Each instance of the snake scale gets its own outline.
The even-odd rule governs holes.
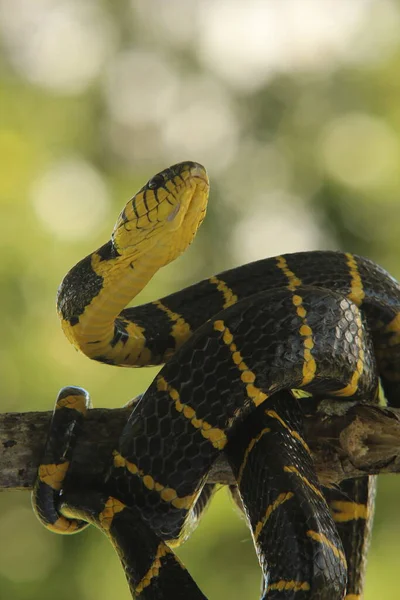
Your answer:
[[[220,453],[224,451],[238,483],[232,491],[243,505],[263,573],[262,598],[270,600],[360,600],[373,507],[374,478],[366,476],[332,489],[322,488],[316,476],[310,451],[303,434],[303,414],[322,399],[378,403],[380,382],[389,405],[400,406],[400,285],[373,261],[347,253],[324,251],[304,252],[265,259],[223,272],[166,297],[141,306],[125,308],[159,268],[177,258],[191,242],[206,213],[209,183],[204,166],[184,161],[157,174],[129,201],[117,220],[110,241],[78,263],[65,277],[58,291],[58,310],[67,339],[90,358],[110,365],[137,366],[165,364],[143,396],[134,404],[110,463],[109,473],[101,489],[68,487],[68,469],[83,420],[91,401],[82,388],[64,387],[58,397],[49,436],[33,494],[34,509],[45,526],[60,533],[74,533],[92,522],[110,538],[121,560],[133,597],[143,600],[199,600],[205,597],[172,550],[188,536],[211,498],[214,487],[206,482],[209,469]],[[300,399],[290,390],[303,390],[313,397]]]

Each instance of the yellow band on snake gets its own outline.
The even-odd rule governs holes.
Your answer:
[[[193,162],[183,162],[168,168],[151,179],[127,204],[118,219],[109,242],[78,263],[66,276],[61,284],[58,295],[58,310],[63,329],[70,342],[90,358],[100,358],[104,362],[117,363],[124,366],[141,366],[151,363],[151,354],[145,345],[146,341],[143,328],[118,316],[127,303],[139,293],[158,270],[178,257],[190,244],[205,216],[209,190],[208,177],[204,166]],[[70,289],[75,289],[72,297]]]

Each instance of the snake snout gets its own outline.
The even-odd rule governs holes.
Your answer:
[[[207,172],[204,166],[199,163],[195,162],[192,162],[187,164],[191,165],[190,166],[190,172],[193,177],[199,177],[205,180],[208,184],[208,179]]]

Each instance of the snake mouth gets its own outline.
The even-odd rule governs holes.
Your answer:
[[[175,242],[180,249],[179,253],[183,251],[183,248],[189,245],[193,239],[195,233],[204,219],[206,212],[209,190],[209,180],[205,169],[200,163],[182,163],[176,166],[182,171],[174,180],[176,183],[176,191],[175,200],[178,202],[166,219],[170,224],[170,233],[181,231]]]

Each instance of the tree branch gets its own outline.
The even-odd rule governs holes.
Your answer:
[[[369,474],[400,472],[400,409],[392,409],[366,405],[349,405],[334,403],[339,405],[341,414],[330,414],[326,413],[309,416],[305,419],[305,437],[312,451],[317,472],[321,482],[325,484],[338,483],[343,480]],[[31,489],[42,453],[51,417],[51,412],[30,412],[26,413],[7,413],[0,416],[0,490],[14,490]],[[93,409],[89,411],[82,434],[79,439],[71,469],[71,484],[100,485],[109,467],[112,450],[117,446],[118,439],[131,408],[115,409]],[[226,460],[222,456],[210,472],[209,481],[230,484],[235,482]]]

